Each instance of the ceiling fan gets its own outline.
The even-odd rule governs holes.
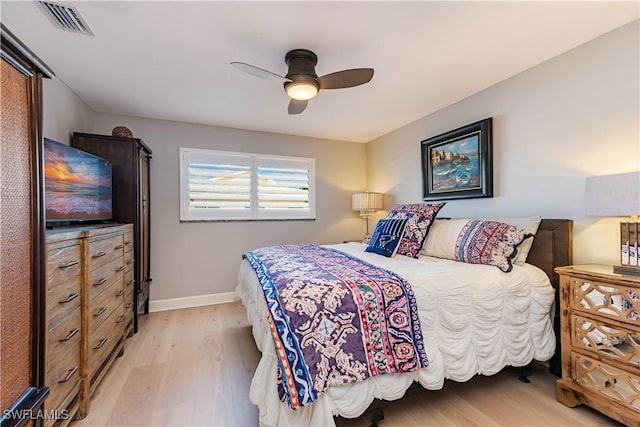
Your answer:
[[[372,79],[374,72],[373,68],[358,68],[339,71],[318,77],[315,71],[315,66],[317,62],[317,55],[312,51],[305,49],[295,49],[288,52],[285,56],[285,62],[288,66],[288,71],[285,77],[277,74],[243,62],[233,62],[229,64],[256,77],[284,82],[284,88],[287,94],[291,98],[288,108],[288,114],[299,114],[304,111],[308,104],[308,100],[316,96],[320,89],[337,89],[353,87],[367,83]]]

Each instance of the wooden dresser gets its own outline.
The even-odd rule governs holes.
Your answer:
[[[560,301],[562,356],[562,377],[557,383],[557,400],[570,407],[583,403],[627,425],[640,425],[640,278],[613,273],[613,266],[589,265],[559,267],[554,270],[560,275]]]
[[[47,298],[46,383],[51,389],[51,395],[47,402],[47,409],[63,415],[68,423],[76,412],[79,418],[86,416],[90,398],[115,359],[123,353],[126,321],[125,306],[127,263],[127,248],[132,246],[133,226],[127,225],[104,225],[63,228],[48,231],[46,235],[47,253]]]

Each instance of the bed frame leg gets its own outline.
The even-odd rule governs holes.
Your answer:
[[[371,415],[372,422],[370,426],[371,427],[379,427],[378,422],[384,419],[384,414],[382,405],[378,406],[377,406],[372,409],[372,417]]]
[[[530,370],[533,364],[533,362],[531,362],[527,365],[519,368],[520,372],[520,376],[517,378],[521,381],[525,383],[529,383],[531,382],[529,378],[528,377]]]

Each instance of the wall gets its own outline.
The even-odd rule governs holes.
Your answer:
[[[242,253],[253,248],[278,244],[311,242],[320,244],[341,242],[348,239],[363,238],[366,223],[351,209],[351,193],[365,189],[365,176],[366,148],[364,144],[333,141],[219,127],[105,114],[96,114],[96,133],[109,135],[116,125],[127,126],[152,149],[151,176],[151,273],[153,280],[150,297],[152,301],[231,292],[235,290],[237,275]],[[205,148],[219,150],[311,157],[316,158],[317,209],[315,221],[288,221],[179,223],[179,147]]]
[[[73,132],[93,132],[94,126],[94,111],[86,104],[59,78],[43,80],[43,133],[45,137],[49,138],[62,143],[70,144],[71,138]]]
[[[387,193],[385,206],[388,210],[395,202],[415,202],[421,200],[422,191],[419,141],[488,117],[493,117],[494,181],[494,198],[449,201],[439,215],[456,217],[519,216],[538,215],[548,218],[570,218],[574,220],[574,262],[619,263],[619,218],[604,219],[585,216],[584,197],[585,177],[640,170],[639,95],[639,20],[624,26],[457,103],[399,129],[367,144],[368,189]]]

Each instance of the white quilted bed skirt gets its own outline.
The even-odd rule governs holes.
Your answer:
[[[411,285],[416,298],[429,366],[412,373],[379,375],[358,383],[331,387],[312,404],[294,411],[278,399],[277,380],[278,361],[267,317],[269,313],[258,279],[249,263],[244,259],[239,270],[237,293],[245,306],[256,344],[262,355],[251,384],[250,401],[259,408],[260,426],[335,426],[333,416],[338,415],[348,418],[359,417],[375,398],[391,401],[402,397],[414,380],[428,390],[442,389],[445,379],[464,382],[476,375],[493,375],[507,366],[524,366],[533,360],[546,361],[554,355],[555,339],[552,327],[552,310],[554,291],[547,276],[543,271],[532,265],[515,265],[510,273],[505,273],[492,266],[468,264],[424,256],[414,259],[403,256],[391,258],[364,252],[366,245],[358,242],[326,246],[351,254],[370,263],[395,272],[405,278]]]

